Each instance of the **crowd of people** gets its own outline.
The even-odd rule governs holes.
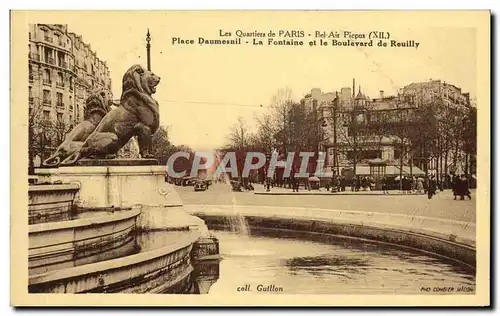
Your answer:
[[[469,189],[468,180],[467,176],[466,175],[462,175],[461,177],[455,175],[453,178],[452,185],[452,189],[454,197],[454,200],[456,200],[458,195],[460,198],[460,200],[464,200],[464,197],[467,196],[470,201],[471,197],[471,193]]]
[[[401,193],[406,194],[426,194],[429,200],[439,191],[444,191],[445,185],[439,183],[434,174],[427,177],[413,177],[407,176],[392,178],[386,177],[376,180],[372,177],[368,176],[361,176],[348,179],[344,176],[332,177],[329,181],[324,182],[319,179],[315,181],[305,178],[290,178],[278,183],[275,179],[269,178],[261,182],[267,192],[275,187],[290,188],[294,192],[298,192],[301,185],[308,191],[316,189],[337,192],[343,192],[347,190],[358,192],[361,191],[382,190],[383,194],[390,194],[390,190],[397,190]],[[467,175],[452,175],[450,178],[450,185],[446,187],[452,189],[453,195],[455,200],[459,197],[461,201],[466,198],[472,199]],[[232,184],[238,182],[237,188],[241,187],[241,190],[252,191],[254,190],[252,183],[248,178],[238,181],[231,181]]]

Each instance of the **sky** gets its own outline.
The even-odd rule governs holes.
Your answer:
[[[111,72],[113,93],[116,100],[121,94],[122,75],[132,64],[146,65],[145,33],[149,27],[151,35],[152,71],[162,78],[154,97],[160,104],[160,123],[167,128],[172,142],[177,145],[187,145],[196,150],[206,150],[221,146],[226,142],[230,127],[241,115],[252,129],[256,128],[254,117],[265,112],[274,93],[280,88],[287,87],[292,90],[295,99],[299,100],[313,88],[320,88],[323,92],[338,91],[343,87],[351,87],[353,77],[366,95],[376,97],[382,89],[386,95],[394,94],[407,83],[439,79],[460,87],[474,98],[477,90],[476,57],[476,30],[463,22],[461,29],[442,19],[436,22],[413,18],[391,16],[384,20],[371,14],[343,15],[337,13],[298,12],[280,13],[268,11],[254,13],[244,12],[145,12],[141,14],[123,11],[92,13],[90,24],[88,15],[74,13],[66,22],[70,31],[80,34],[85,42],[89,43],[99,58],[106,61]],[[238,46],[223,47],[191,45],[172,46],[172,36],[198,41],[198,37],[218,39],[220,29],[234,33],[238,29],[250,32],[256,30],[266,32],[270,30],[304,30],[307,34],[319,30],[346,30],[362,33],[375,29],[389,31],[393,40],[414,40],[421,43],[418,48],[393,48],[389,49],[342,47],[266,47]]]

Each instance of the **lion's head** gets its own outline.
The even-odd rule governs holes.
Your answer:
[[[110,110],[111,101],[111,97],[108,91],[104,90],[95,90],[89,95],[85,102],[84,117],[87,118],[91,116],[92,114],[97,112],[103,116]]]
[[[159,83],[161,78],[150,71],[146,70],[140,65],[134,65],[126,71],[123,77],[122,85],[122,89],[123,93],[124,93],[130,90],[137,90],[142,93],[147,93],[145,94],[151,95],[156,92],[156,87]]]

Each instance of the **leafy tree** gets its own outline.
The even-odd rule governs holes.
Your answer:
[[[168,131],[164,126],[160,126],[153,136],[152,142],[153,144],[153,156],[157,159],[159,164],[166,165],[167,161],[170,156],[174,151],[174,147],[169,140],[168,135]]]

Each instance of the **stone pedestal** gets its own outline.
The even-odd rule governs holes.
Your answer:
[[[36,173],[41,181],[60,181],[64,183],[78,183],[80,188],[78,199],[78,206],[88,208],[131,207],[140,208],[142,213],[138,220],[138,226],[142,229],[169,229],[173,230],[187,228],[195,228],[204,232],[208,231],[202,220],[189,214],[184,210],[182,201],[172,184],[165,182],[166,170],[165,166],[155,164],[157,160],[145,159],[100,159],[92,160],[81,160],[74,166],[45,169],[37,169]]]
[[[165,182],[166,167],[159,165],[144,164],[149,160],[89,160],[80,162],[80,165],[47,169],[39,169],[35,172],[41,177],[48,177],[52,181],[60,181],[64,183],[76,183],[80,184],[79,206],[92,208],[113,207],[131,207],[137,205],[155,205],[178,206],[182,205],[182,201],[171,185]]]

